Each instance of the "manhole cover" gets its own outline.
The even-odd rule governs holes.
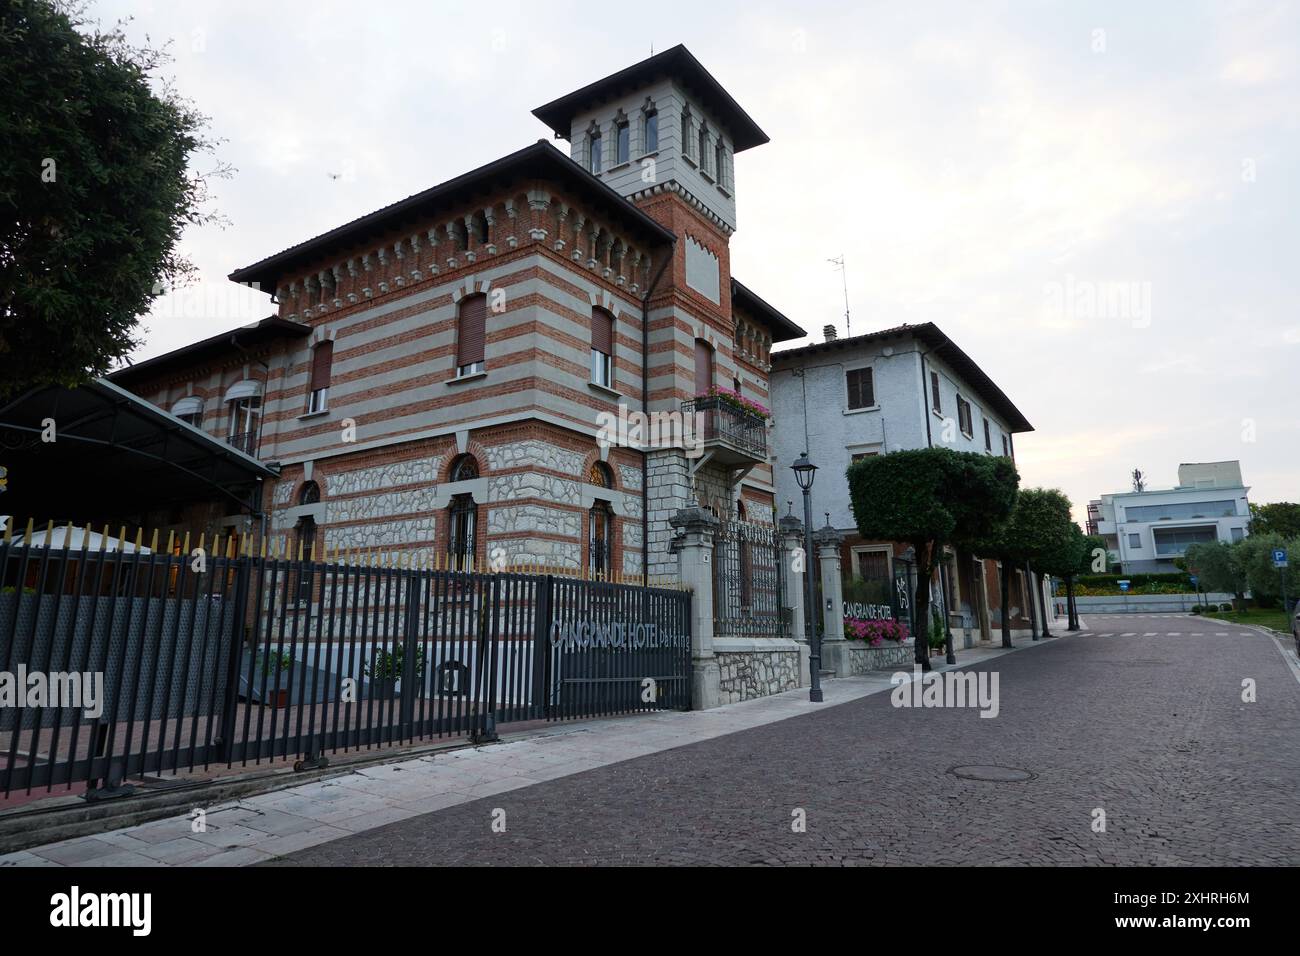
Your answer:
[[[962,766],[950,768],[948,772],[960,778],[965,779],[995,782],[1023,782],[1032,779],[1035,775],[1029,771],[1018,768],[989,765],[975,765],[973,766]]]

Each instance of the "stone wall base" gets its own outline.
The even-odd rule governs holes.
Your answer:
[[[913,639],[901,643],[884,642],[876,648],[859,641],[845,642],[844,653],[849,676],[865,675],[873,671],[905,669],[910,671],[914,660],[915,651]]]
[[[800,687],[802,674],[807,670],[807,646],[793,640],[768,638],[744,639],[714,638],[714,650],[719,669],[718,693],[721,703],[732,703],[780,693]]]

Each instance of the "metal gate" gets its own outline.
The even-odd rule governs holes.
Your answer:
[[[82,784],[102,791],[132,777],[278,760],[313,761],[329,753],[394,745],[436,736],[491,736],[498,725],[517,721],[566,719],[690,706],[690,593],[683,591],[535,573],[457,571],[373,558],[318,561],[251,555],[244,539],[214,542],[210,552],[183,542],[137,546],[86,533],[79,548],[48,548],[18,540],[0,542],[0,793]]]
[[[715,535],[713,554],[714,635],[783,636],[787,633],[782,604],[783,563],[779,535],[774,526],[734,520],[723,521]]]

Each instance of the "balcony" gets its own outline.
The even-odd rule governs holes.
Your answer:
[[[228,436],[227,443],[233,448],[254,458],[258,458],[258,433],[254,431],[249,431]]]
[[[766,436],[767,432],[766,419],[758,414],[740,409],[734,404],[718,396],[702,396],[682,403],[682,413],[688,423],[689,433],[695,441],[702,443],[703,459],[726,467],[747,469],[767,460]]]

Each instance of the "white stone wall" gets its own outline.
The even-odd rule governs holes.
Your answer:
[[[560,535],[576,538],[581,534],[581,518],[579,513],[535,504],[492,507],[488,514],[487,530],[491,534],[530,532]]]
[[[418,517],[364,525],[344,526],[327,525],[324,531],[326,547],[331,550],[338,549],[389,548],[404,545],[427,543],[427,547],[418,549],[421,553],[431,552],[435,533],[435,518],[432,513]]]
[[[488,471],[496,471],[519,467],[542,467],[576,476],[580,475],[584,459],[582,454],[534,438],[487,447],[486,452]]]
[[[538,472],[521,472],[515,474],[492,476],[488,478],[489,485],[488,498],[489,502],[509,501],[521,498],[534,497],[565,504],[579,505],[581,501],[580,485],[576,481]]]
[[[692,486],[687,457],[680,451],[667,450],[650,453],[648,463],[649,541],[650,563],[649,574],[656,576],[675,574],[677,570],[676,555],[669,551],[669,544],[674,534],[668,521],[677,511],[693,504]]]
[[[435,481],[441,461],[441,456],[429,456],[330,475],[324,479],[325,495],[330,499],[343,495],[374,491],[402,485]]]

